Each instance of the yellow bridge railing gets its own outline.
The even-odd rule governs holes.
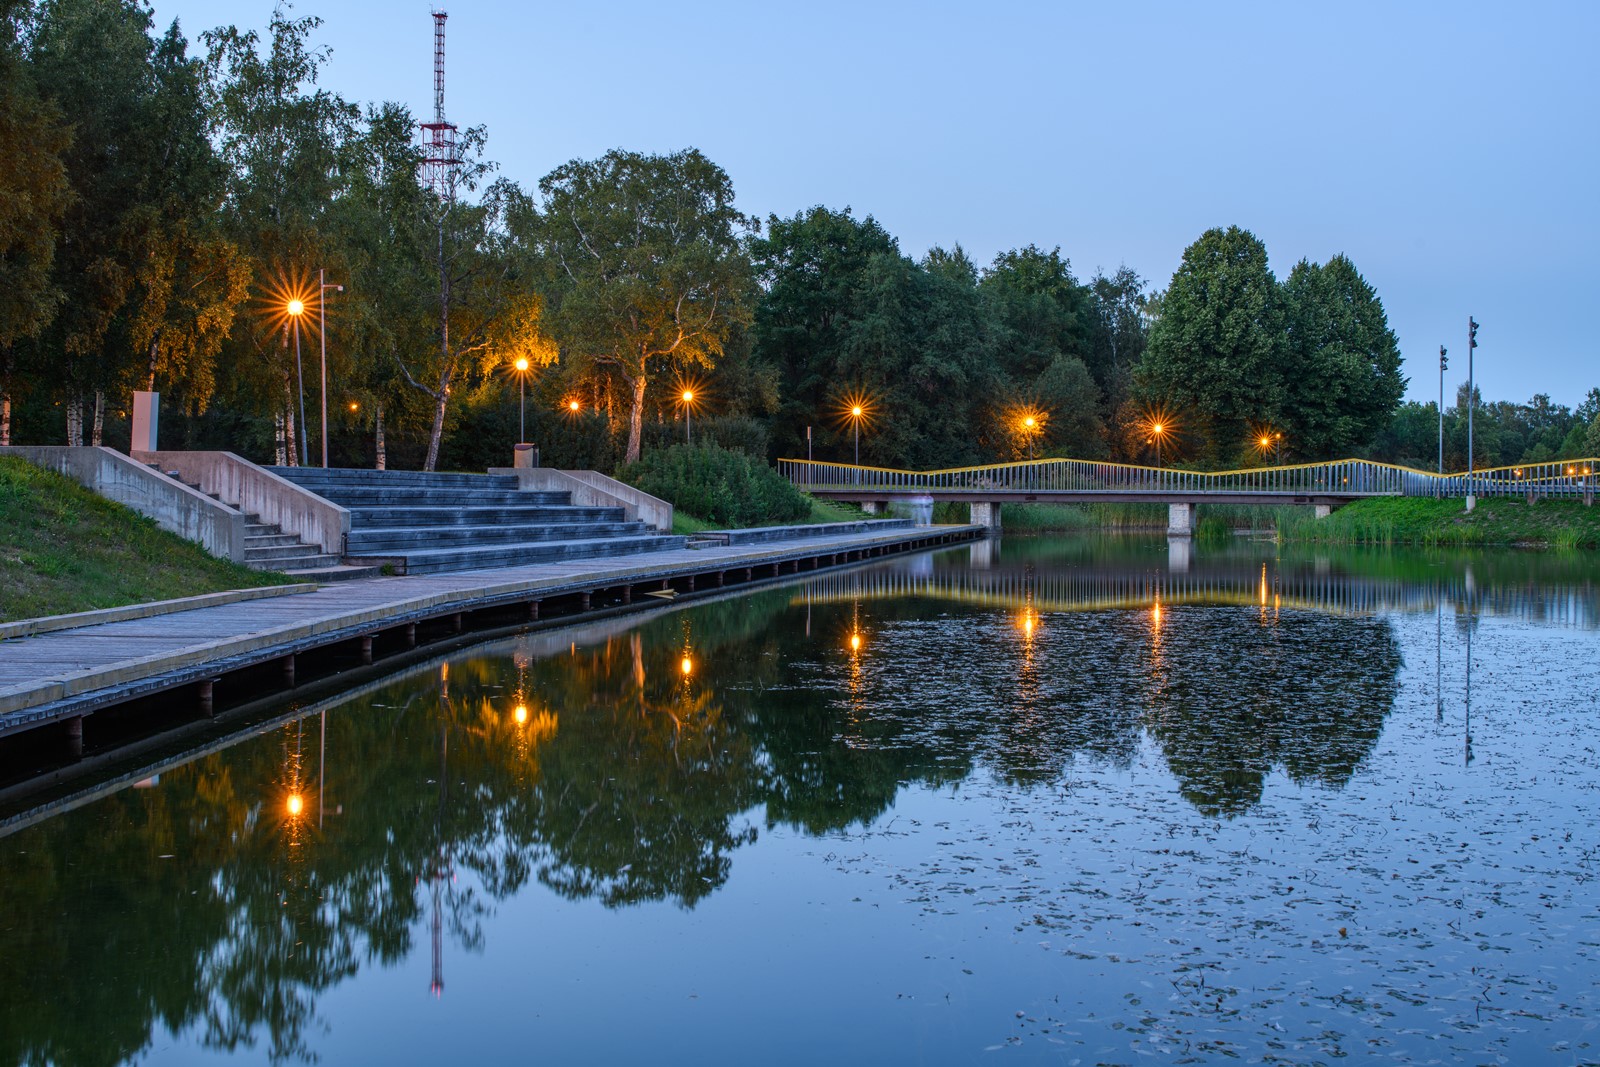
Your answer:
[[[922,494],[981,497],[987,494],[1155,494],[1179,497],[1210,494],[1279,496],[1294,495],[1344,497],[1391,495],[1412,497],[1527,496],[1591,499],[1600,480],[1600,458],[1589,458],[1491,468],[1443,475],[1375,461],[1354,459],[1214,472],[1203,472],[1086,460],[1048,459],[925,471],[916,471],[794,459],[778,460],[779,471],[795,485],[812,493],[911,495]]]

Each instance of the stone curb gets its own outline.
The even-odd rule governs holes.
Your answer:
[[[320,586],[315,583],[298,583],[289,585],[261,587],[228,591],[119,607],[0,623],[0,641],[39,634],[99,624],[151,617],[192,609],[219,606],[239,602],[315,591]]]

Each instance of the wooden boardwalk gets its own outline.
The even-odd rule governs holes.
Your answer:
[[[941,526],[827,535],[757,544],[666,551],[637,556],[539,564],[524,567],[350,581],[295,594],[81,626],[0,641],[0,736],[65,720],[74,747],[81,748],[83,718],[101,709],[184,686],[193,687],[201,712],[211,709],[211,683],[230,673],[280,661],[285,681],[293,684],[296,655],[343,642],[359,642],[364,657],[370,660],[375,634],[400,634],[414,646],[417,626],[445,623],[451,632],[464,632],[473,613],[506,626],[508,618],[539,619],[542,604],[576,612],[606,605],[642,607],[652,602],[651,592],[675,596],[852,563],[886,554],[936,547],[982,536],[980,526]]]

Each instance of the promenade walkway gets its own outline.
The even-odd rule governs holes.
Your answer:
[[[72,748],[81,752],[84,718],[102,709],[160,693],[191,700],[198,714],[210,714],[220,685],[247,686],[253,696],[263,695],[262,666],[279,688],[294,685],[297,655],[347,642],[368,663],[376,650],[414,647],[429,637],[608,608],[621,609],[717,588],[854,563],[886,554],[936,547],[983,535],[975,526],[918,527],[893,521],[867,524],[863,532],[814,531],[810,537],[662,551],[644,556],[544,563],[521,567],[351,581],[290,594],[89,624],[0,640],[0,736],[65,721]]]

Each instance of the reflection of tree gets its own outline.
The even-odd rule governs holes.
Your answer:
[[[735,851],[756,838],[749,813],[817,835],[872,821],[888,810],[905,783],[957,783],[981,766],[1022,784],[1057,780],[1074,760],[1127,766],[1146,733],[1160,744],[1185,796],[1205,813],[1235,813],[1260,798],[1264,776],[1279,767],[1293,780],[1343,784],[1372,746],[1394,693],[1399,657],[1384,621],[1182,608],[1156,624],[1151,613],[1023,616],[977,612],[929,618],[918,605],[816,606],[810,636],[798,625],[773,624],[792,596],[780,589],[658,617],[625,635],[539,661],[508,644],[413,672],[327,715],[327,761],[295,724],[166,773],[157,788],[122,791],[87,809],[10,836],[0,854],[0,905],[6,949],[26,972],[0,1004],[0,1063],[112,1064],[140,1055],[156,1022],[222,1051],[260,1042],[274,1060],[308,1057],[318,994],[373,960],[387,965],[406,957],[437,914],[443,950],[481,946],[484,913],[532,881],[613,907],[660,899],[690,908],[726,881]],[[287,813],[285,791],[325,777],[327,812],[309,790],[300,816]],[[692,617],[691,672],[680,668]]]

